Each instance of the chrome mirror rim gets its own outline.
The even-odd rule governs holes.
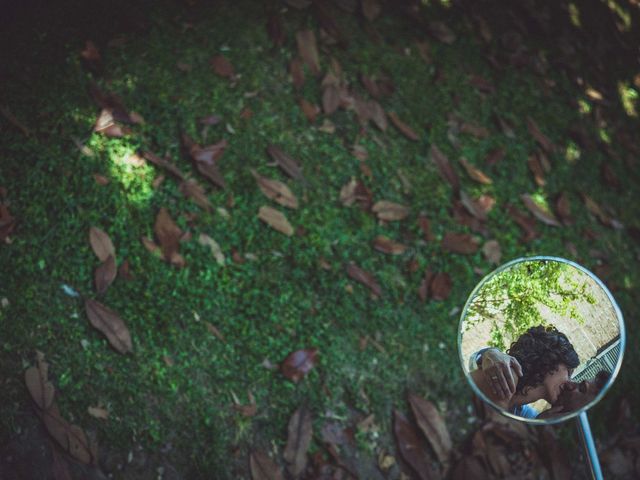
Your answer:
[[[532,424],[545,425],[563,422],[576,417],[585,412],[601,400],[614,382],[620,370],[622,364],[626,342],[626,334],[622,312],[610,291],[595,274],[576,262],[561,257],[549,256],[532,256],[530,257],[520,257],[505,263],[483,277],[477,284],[468,297],[460,317],[458,329],[458,352],[463,372],[474,393],[483,401],[503,415],[512,419]],[[463,358],[462,349],[462,326],[471,303],[478,291],[489,280],[501,272],[516,264],[532,261],[556,261],[573,266],[590,277],[603,290],[614,309],[618,322],[620,334],[620,351],[618,359],[609,379],[605,385],[592,401],[580,408],[561,417],[552,419],[531,419],[518,416],[501,408],[483,394],[473,381],[464,366],[468,360]]]

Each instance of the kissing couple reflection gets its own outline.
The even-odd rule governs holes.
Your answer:
[[[505,353],[495,348],[483,348],[471,356],[470,363],[471,377],[482,393],[498,406],[510,413],[521,417],[533,419],[550,419],[562,416],[580,409],[592,401],[608,381],[610,373],[604,370],[597,373],[592,379],[577,382],[570,380],[575,368],[580,365],[579,357],[567,336],[551,326],[536,326],[529,329],[516,340]],[[545,399],[548,404],[546,409],[531,404]]]

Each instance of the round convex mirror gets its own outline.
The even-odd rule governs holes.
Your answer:
[[[623,317],[611,293],[595,275],[576,263],[557,257],[531,257],[514,260],[500,267],[482,279],[472,292],[462,312],[459,329],[458,346],[463,370],[472,388],[479,397],[506,416],[532,423],[556,423],[576,416],[598,402],[612,384],[620,368],[625,344]]]

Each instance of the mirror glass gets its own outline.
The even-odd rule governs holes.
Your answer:
[[[471,386],[477,395],[506,416],[532,423],[554,423],[574,417],[599,401],[613,382],[621,366],[625,340],[623,317],[611,293],[595,275],[576,263],[558,257],[531,257],[514,260],[500,267],[480,281],[468,299],[460,319],[458,346],[463,370]]]

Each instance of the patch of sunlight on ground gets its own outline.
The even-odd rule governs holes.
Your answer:
[[[599,128],[598,130],[598,134],[601,140],[606,143],[609,144],[611,143],[611,139],[609,133],[603,128]]]
[[[578,99],[578,107],[580,114],[585,115],[589,114],[591,112],[592,108],[590,103],[583,99]]]
[[[569,3],[569,6],[568,4],[570,18],[573,25],[579,28],[581,28],[580,14],[578,7],[573,3]]]
[[[579,159],[581,155],[581,151],[577,144],[570,140],[566,147],[565,152],[565,158],[568,163],[572,164],[576,163]]]
[[[618,82],[618,91],[620,98],[622,104],[624,109],[628,116],[637,117],[638,115],[636,108],[636,104],[638,100],[638,92],[627,83],[623,82]]]
[[[607,5],[611,11],[615,13],[621,21],[622,23],[615,22],[617,26],[620,31],[626,31],[630,30],[631,26],[631,17],[628,11],[624,9],[613,0],[606,0]]]
[[[128,202],[135,206],[141,206],[148,203],[154,193],[152,182],[154,178],[154,173],[152,168],[148,166],[144,160],[137,156],[136,152],[129,144],[126,139],[110,139],[96,134],[91,139],[92,149],[101,152],[101,157],[105,159],[107,169],[111,178],[121,186],[121,192],[125,195]]]
[[[549,205],[548,201],[544,192],[540,189],[532,194],[531,195],[532,200],[540,207],[544,210],[548,212],[552,212],[552,210]]]

